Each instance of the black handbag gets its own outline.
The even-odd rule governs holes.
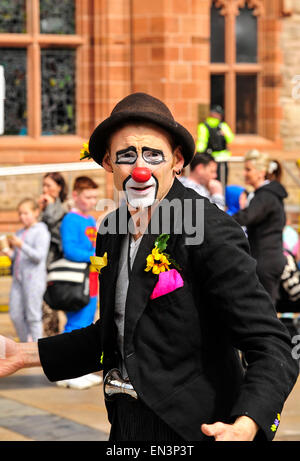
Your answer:
[[[53,310],[60,310],[68,312],[75,312],[80,310],[90,302],[90,289],[89,282],[90,264],[83,262],[75,262],[64,259],[60,259],[50,264],[48,269],[47,282],[47,287],[44,296],[44,300]]]

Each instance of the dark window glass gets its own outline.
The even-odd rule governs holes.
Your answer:
[[[219,105],[223,107],[224,110],[224,108],[225,98],[224,100],[225,90],[225,75],[223,75],[215,74],[211,75],[211,93],[210,97],[211,105]]]
[[[25,0],[0,0],[0,33],[26,33],[26,7]]]
[[[76,128],[75,123],[75,77],[76,51],[73,49],[43,49],[41,53],[42,79],[42,135],[67,134],[75,133]]]
[[[236,81],[236,130],[237,134],[257,134],[257,122],[256,124],[257,116],[257,75],[238,75]]]
[[[220,14],[221,9],[219,9],[213,4],[211,8],[210,23],[210,30],[211,36],[210,40],[211,46],[211,62],[218,63],[225,63],[225,20],[224,16]]]
[[[40,0],[40,29],[41,33],[54,34],[75,34],[75,0],[59,0],[57,3],[52,0]]]
[[[26,49],[16,48],[0,48],[0,65],[4,67],[5,88],[4,121],[4,135],[22,135],[27,134],[27,126],[26,77],[27,70],[26,61]]]
[[[253,14],[253,10],[246,7],[241,9],[240,8],[240,12],[236,19],[236,61],[239,63],[253,63],[257,62],[257,18]]]

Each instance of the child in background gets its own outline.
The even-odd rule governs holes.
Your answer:
[[[226,212],[231,216],[237,212],[241,209],[241,199],[248,196],[247,195],[247,194],[244,187],[237,185],[228,185],[225,189]]]
[[[95,219],[89,213],[94,209],[97,202],[98,188],[97,184],[89,177],[84,176],[76,178],[74,185],[72,196],[74,203],[74,207],[64,217],[61,226],[62,247],[65,258],[72,261],[90,263],[90,257],[95,255],[96,238],[97,234]],[[90,302],[78,312],[66,312],[67,321],[63,332],[69,332],[89,325],[94,322],[97,306],[98,284],[98,272],[90,272]],[[102,380],[100,376],[94,374],[90,374],[81,377],[57,382],[57,386],[84,389],[99,384]]]
[[[46,288],[46,279],[47,275],[46,266],[46,262],[50,244],[50,234],[45,223],[38,222],[39,214],[39,208],[37,203],[31,198],[26,198],[21,201],[18,207],[19,220],[24,227],[15,234],[8,237],[10,249],[5,252],[12,260],[12,282],[9,305],[10,305],[10,316],[16,330],[18,336],[21,342],[36,341],[43,336],[42,311],[43,296]]]

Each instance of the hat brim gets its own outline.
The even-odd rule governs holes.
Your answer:
[[[111,134],[118,129],[121,125],[132,122],[142,122],[154,124],[161,128],[165,129],[172,137],[176,145],[181,146],[182,152],[184,159],[184,166],[187,166],[193,158],[195,151],[195,143],[193,138],[189,131],[177,122],[166,118],[158,114],[149,112],[127,111],[121,111],[123,112],[113,114],[97,126],[91,136],[89,142],[89,152],[94,161],[102,166],[102,161],[107,149],[107,142]]]

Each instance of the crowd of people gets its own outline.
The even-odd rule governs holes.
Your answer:
[[[37,341],[40,337],[50,336],[84,327],[92,323],[96,316],[98,294],[97,273],[90,269],[90,302],[78,312],[65,312],[66,321],[63,330],[59,320],[59,309],[54,309],[45,302],[44,297],[47,284],[47,275],[50,265],[62,258],[73,261],[90,263],[90,257],[95,254],[96,234],[96,220],[90,213],[96,207],[98,186],[90,177],[82,176],[75,179],[72,195],[69,201],[67,186],[63,176],[57,172],[44,174],[42,186],[42,193],[37,199],[31,198],[25,198],[19,203],[17,208],[21,229],[14,235],[8,234],[7,239],[10,247],[1,251],[12,260],[12,284],[10,292],[9,309],[10,317],[15,328],[18,338],[22,342]],[[84,389],[100,383],[101,376],[90,374],[73,380],[58,381],[58,386],[80,389]]]
[[[217,177],[217,160],[209,152],[197,153],[190,164],[190,170],[188,175],[183,175],[179,178],[183,185],[193,189],[202,196],[206,197],[213,203],[232,217],[240,224],[248,238],[252,256],[256,259],[259,279],[270,296],[275,307],[282,310],[281,289],[281,279],[286,263],[286,252],[292,253],[298,264],[300,257],[300,242],[298,233],[293,226],[285,212],[284,201],[288,195],[286,190],[282,183],[282,167],[279,161],[271,158],[268,154],[254,149],[247,152],[244,158],[244,184],[230,184],[224,185]],[[293,314],[284,312],[281,316],[283,322],[287,324],[291,333],[296,335],[298,330],[293,326],[296,322],[290,320],[296,318]],[[292,307],[295,313],[300,310],[300,303],[295,303]]]

